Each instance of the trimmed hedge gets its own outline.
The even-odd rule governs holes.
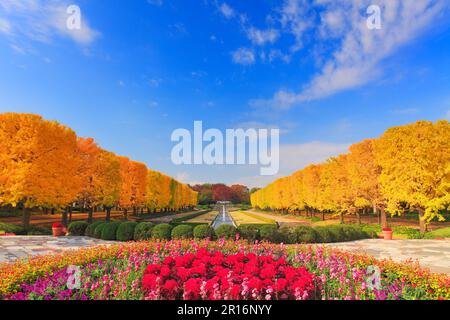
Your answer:
[[[280,238],[280,233],[279,235],[278,229],[276,225],[265,225],[261,227],[259,231],[261,240],[263,240],[276,243],[277,242],[278,242]]]
[[[97,221],[93,223],[89,225],[88,225],[85,231],[85,235],[89,237],[95,237],[95,231],[97,227],[98,226],[105,222],[99,221]]]
[[[109,223],[104,222],[100,222],[95,228],[93,235],[93,237],[97,239],[101,239],[102,237],[102,233],[105,226]]]
[[[107,223],[103,222],[96,222],[90,225],[86,225],[86,223],[74,222],[69,227],[70,232],[74,235],[83,234],[83,228],[85,228],[84,234],[105,240],[129,241],[134,240],[139,241],[151,239],[169,240],[172,239],[188,239],[192,238],[201,239],[208,239],[219,238],[234,239],[238,233],[241,238],[252,242],[260,240],[276,243],[296,244],[297,243],[322,243],[341,242],[372,238],[377,236],[372,232],[367,232],[365,226],[349,225],[333,225],[316,227],[304,226],[303,225],[294,227],[283,226],[279,229],[277,225],[271,224],[256,225],[254,224],[245,224],[241,225],[237,228],[231,225],[221,225],[215,230],[208,225],[202,224],[195,226],[188,224],[182,224],[175,226],[168,224],[161,224],[155,225],[150,222],[116,222]]]
[[[318,238],[318,235],[315,229],[311,227],[307,226],[299,226],[294,229],[294,231],[297,237],[297,243],[302,243],[306,244],[311,243],[316,243]]]
[[[238,227],[238,232],[241,238],[242,238],[251,242],[255,242],[254,241],[259,239],[259,231],[258,227],[251,225],[242,225]]]
[[[139,241],[151,239],[151,232],[154,226],[154,224],[150,222],[140,222],[136,227],[134,233],[134,240]]]
[[[282,226],[278,231],[279,235],[279,241],[280,241],[286,244],[296,244],[298,241],[297,233],[296,233],[294,228],[286,226]]]
[[[22,227],[11,224],[5,223],[0,222],[0,231],[4,231],[6,233],[13,233],[17,235],[25,234],[26,232],[24,228]]]
[[[134,239],[134,235],[136,227],[137,227],[138,223],[130,221],[128,221],[120,224],[116,232],[116,238],[118,241],[122,241],[126,242],[127,241],[131,241]]]
[[[178,225],[173,228],[171,232],[171,238],[174,239],[189,239],[193,238],[193,227],[188,225]]]
[[[108,241],[112,241],[116,240],[116,235],[118,228],[122,222],[118,221],[114,221],[116,222],[112,222],[106,223],[106,224],[103,228],[101,234],[101,239],[104,240]]]
[[[164,223],[165,224],[159,224],[154,227],[153,228],[151,232],[152,238],[155,239],[166,240],[170,240],[171,238],[171,234],[172,226]]]
[[[204,225],[199,225],[195,226],[193,230],[193,234],[194,238],[199,239],[212,239],[214,236],[214,229],[212,228],[208,225],[202,224]]]
[[[236,235],[237,231],[237,230],[234,226],[223,224],[225,225],[220,225],[216,230],[215,228],[215,233],[217,237],[217,238],[234,239]]]
[[[77,221],[70,223],[68,227],[68,231],[71,236],[84,236],[87,228],[89,225],[87,222],[83,221]]]
[[[320,227],[316,227],[315,229],[318,235],[318,242],[327,243],[337,242],[335,240],[335,238],[334,233],[330,231],[330,229],[331,228],[322,226]]]

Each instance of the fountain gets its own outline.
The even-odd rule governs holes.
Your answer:
[[[217,205],[219,213],[213,222],[211,226],[215,229],[224,224],[229,225],[236,227],[235,223],[234,222],[228,212],[227,206],[230,202],[218,202]]]

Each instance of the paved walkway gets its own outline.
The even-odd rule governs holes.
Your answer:
[[[409,259],[418,260],[421,266],[429,269],[433,272],[450,274],[450,240],[399,240],[387,241],[380,239],[371,239],[352,242],[342,243],[327,244],[327,246],[335,247],[349,251],[357,251],[369,254],[379,259],[386,259],[390,258],[397,262],[403,262]]]
[[[58,237],[58,238],[50,236],[14,236],[12,237],[0,237],[0,262],[11,262],[17,259],[26,258],[30,256],[50,254],[60,253],[69,250],[91,247],[98,245],[110,245],[116,242],[106,241],[85,237]]]

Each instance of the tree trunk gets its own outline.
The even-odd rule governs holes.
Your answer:
[[[68,223],[68,208],[65,208],[62,214],[62,221],[61,221],[64,226],[67,227]]]
[[[110,221],[111,217],[111,208],[107,207],[106,210],[106,219],[104,219],[108,222]]]
[[[126,209],[125,208],[123,212],[124,220],[128,220],[128,210]]]
[[[344,217],[343,213],[341,213],[339,214],[340,218],[340,224],[344,224]]]
[[[55,213],[55,208],[52,208],[51,210],[51,214],[54,215]]]
[[[72,211],[73,211],[71,206],[70,208],[69,206],[69,223],[73,222],[72,221]]]
[[[322,221],[325,221],[325,211],[322,211]]]
[[[380,224],[382,228],[386,228],[388,227],[387,222],[387,218],[386,213],[384,208],[380,208]]]
[[[29,227],[30,225],[30,220],[31,214],[29,209],[25,207],[24,206],[22,210],[23,214],[22,221],[23,226],[25,229]]]
[[[419,219],[420,232],[421,236],[424,236],[426,232],[426,223],[424,219],[423,218],[425,214],[424,210],[422,209],[418,209]]]
[[[87,221],[88,223],[92,223],[93,221],[93,208],[91,207],[89,207],[88,212],[88,217]]]
[[[361,215],[359,210],[357,210],[356,213],[357,218],[357,222],[360,226],[361,222]]]

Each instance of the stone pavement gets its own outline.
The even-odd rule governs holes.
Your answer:
[[[41,236],[13,236],[11,237],[0,237],[0,262],[11,262],[17,259],[26,258],[30,256],[50,254],[60,253],[69,250],[84,248],[100,245],[110,245],[116,243],[114,242],[100,240],[87,237],[63,237]]]
[[[450,240],[398,240],[386,241],[382,239],[370,239],[344,243],[325,244],[328,246],[339,248],[348,251],[355,251],[368,254],[378,259],[387,259],[392,258],[393,261],[399,262],[403,262],[410,259],[418,261],[421,267],[428,268],[433,272],[450,274]]]

